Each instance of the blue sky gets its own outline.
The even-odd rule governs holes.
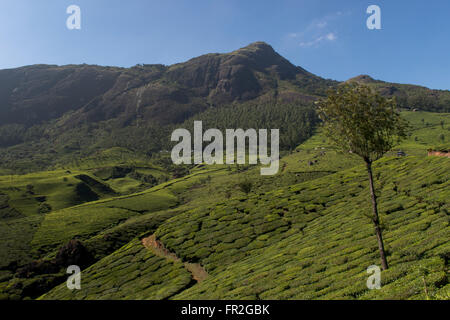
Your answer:
[[[345,0],[288,0],[268,1],[258,0],[126,0],[0,0],[0,69],[39,63],[54,64],[77,64],[82,63],[128,67],[140,63],[153,63],[174,64],[208,52],[229,52],[255,41],[264,41],[272,45],[276,51],[294,63],[322,77],[343,80],[362,74],[368,74],[378,79],[394,82],[418,84],[437,89],[450,89],[450,0],[389,0],[385,1]],[[382,30],[370,30],[366,27],[367,7],[372,4],[380,6],[382,15]],[[66,8],[73,3],[81,8],[81,30],[67,30],[66,25]]]

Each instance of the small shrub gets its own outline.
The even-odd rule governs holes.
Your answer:
[[[51,212],[52,209],[51,206],[47,203],[44,202],[40,204],[38,209],[38,213],[41,214],[45,214],[49,212]]]
[[[238,185],[241,191],[247,194],[249,194],[251,192],[253,184],[250,181],[246,180],[247,181],[240,182]]]

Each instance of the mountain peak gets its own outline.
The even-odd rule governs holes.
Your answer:
[[[274,50],[272,46],[262,41],[258,41],[250,44],[244,47],[229,53],[225,55],[225,64],[232,65],[243,65],[253,70],[266,73],[272,73],[282,79],[294,79],[296,75],[303,71],[296,67]]]
[[[377,81],[371,77],[371,76],[363,74],[352,78],[346,81],[347,82],[367,83],[373,83]]]
[[[241,48],[230,53],[230,55],[241,54],[248,56],[256,55],[259,56],[263,55],[265,56],[278,57],[279,55],[273,48],[273,47],[266,43],[261,41],[258,41]]]
[[[238,51],[243,49],[262,50],[267,51],[271,51],[275,52],[272,46],[271,46],[265,42],[261,41],[257,41],[257,42],[250,43],[249,45],[238,50]]]

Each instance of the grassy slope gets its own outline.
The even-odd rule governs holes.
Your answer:
[[[347,170],[330,176],[264,193],[253,195],[248,199],[238,197],[221,203],[184,212],[162,223],[156,231],[158,238],[171,250],[185,261],[200,262],[210,274],[209,278],[173,298],[303,298],[423,298],[423,281],[418,275],[421,266],[427,267],[428,292],[441,294],[450,288],[441,286],[446,283],[445,258],[450,250],[448,239],[450,235],[448,212],[449,162],[443,158],[418,159],[411,157],[403,159],[385,159],[377,165],[376,171],[381,172],[382,190],[380,195],[382,217],[391,269],[383,274],[384,289],[370,293],[365,286],[365,271],[368,266],[378,263],[378,254],[371,221],[363,214],[369,211],[365,175],[361,167]],[[88,280],[95,272],[108,273],[117,285],[125,279],[113,271],[103,260],[86,271]],[[46,298],[98,298],[102,295],[91,295],[83,289],[75,294],[60,288],[48,294]],[[124,298],[120,289],[113,298]],[[128,285],[133,286],[134,279],[127,279]],[[87,289],[92,285],[86,280]],[[397,193],[391,190],[397,185]]]
[[[363,215],[369,211],[364,171],[351,169],[338,174],[253,197],[246,201],[231,203],[206,210],[199,210],[170,220],[158,229],[157,234],[165,244],[187,260],[200,260],[212,277],[175,297],[180,299],[199,298],[303,299],[320,298],[423,298],[423,281],[418,275],[420,265],[427,266],[429,274],[426,279],[430,291],[440,289],[446,278],[444,257],[450,250],[449,238],[450,234],[447,197],[449,185],[448,174],[450,167],[446,159],[429,159],[423,160],[407,159],[399,161],[392,159],[378,166],[377,171],[382,172],[383,188],[380,194],[382,221],[385,227],[385,238],[391,269],[383,274],[383,290],[370,292],[365,285],[365,271],[368,266],[379,263],[376,242],[370,220]],[[413,184],[405,174],[408,169],[420,180]],[[395,182],[398,186],[398,192],[391,192]]]
[[[85,202],[82,196],[76,191],[76,186],[83,182],[76,176],[86,173],[79,171],[67,171],[60,170],[56,171],[34,173],[20,176],[16,175],[12,176],[0,176],[0,193],[8,194],[10,198],[9,204],[27,216],[38,213],[39,205],[43,202],[48,203],[53,210],[57,210],[73,206]],[[108,196],[108,194],[102,195],[98,196]]]
[[[86,201],[86,193],[80,193],[76,186],[86,186],[86,190],[90,190],[95,193],[98,197],[105,198],[112,196],[114,192],[103,192],[96,186],[89,186],[76,177],[82,174],[87,175],[83,172],[77,171],[71,172],[63,170],[36,173],[19,176],[16,175],[0,176],[0,194],[6,195],[8,200],[6,204],[9,208],[14,208],[17,217],[9,217],[0,219],[0,269],[4,268],[12,262],[16,261],[20,264],[26,263],[32,258],[31,251],[31,244],[34,234],[45,219],[45,212],[41,209],[43,204],[47,205],[53,210],[57,210],[77,205]],[[96,180],[101,187],[103,184]]]
[[[106,292],[87,290],[71,293],[62,286],[50,292],[47,298],[223,298],[421,298],[423,282],[417,275],[420,263],[426,265],[430,272],[426,279],[431,293],[447,291],[444,264],[449,251],[448,201],[449,161],[444,158],[426,158],[426,149],[443,133],[448,140],[448,125],[440,126],[440,120],[449,118],[449,114],[404,113],[413,123],[412,137],[399,148],[414,156],[400,159],[389,157],[378,162],[377,169],[381,179],[381,207],[387,247],[392,268],[383,274],[384,288],[370,293],[365,286],[365,268],[378,262],[376,242],[370,221],[364,214],[369,212],[366,177],[360,162],[353,156],[340,154],[329,148],[319,133],[281,160],[281,173],[273,177],[261,177],[257,167],[198,166],[186,177],[169,181],[137,194],[101,200],[52,212],[35,222],[33,231],[20,249],[16,244],[16,252],[28,251],[31,242],[33,249],[42,254],[52,254],[52,250],[74,236],[82,238],[89,247],[95,249],[98,258],[106,257],[84,271],[83,280],[87,288],[107,282],[110,287]],[[156,295],[144,290],[138,297],[129,289],[138,286],[141,277],[130,277],[128,273],[109,268],[109,262],[122,257],[124,251],[140,252],[142,248],[137,239],[122,249],[107,256],[134,238],[154,231],[163,243],[185,261],[200,262],[211,276],[201,284],[179,281],[175,287],[170,277],[163,277],[164,294]],[[252,181],[253,189],[248,199],[236,185],[246,179]],[[139,270],[142,260],[124,259],[122,270]],[[95,280],[94,274],[101,274],[107,281]],[[19,240],[11,230],[12,245]],[[153,276],[141,271],[143,278]],[[426,130],[426,122],[434,131]],[[82,169],[93,168],[91,163]],[[109,159],[105,165],[114,165]]]
[[[77,291],[69,292],[67,296],[67,286],[60,286],[54,290],[51,294],[45,295],[40,299],[52,298],[53,295],[62,296],[66,299],[86,298],[95,299],[163,299],[168,298],[190,285],[192,280],[189,272],[185,270],[182,263],[170,261],[156,256],[148,250],[137,240],[134,240],[88,269],[83,274],[83,292]]]
[[[61,244],[66,242],[75,237],[86,239],[97,234],[103,230],[125,221],[131,217],[140,214],[154,212],[172,207],[177,203],[176,197],[164,191],[158,191],[154,192],[147,192],[136,195],[105,200],[101,200],[96,202],[69,208],[53,212],[47,215],[33,238],[32,245],[35,249],[44,252],[48,251],[48,248],[54,248]]]
[[[412,130],[410,138],[400,145],[398,148],[406,150],[410,155],[421,155],[424,150],[438,146],[445,145],[450,148],[450,114],[448,113],[441,114],[437,113],[419,112],[406,112],[402,114],[411,124]],[[444,137],[443,141],[440,137]],[[441,122],[443,122],[443,127],[441,123]]]
[[[178,299],[219,298],[307,299],[316,298],[364,299],[381,298],[401,299],[410,298],[424,298],[422,272],[426,272],[425,279],[431,296],[448,297],[447,263],[450,250],[449,203],[449,180],[450,164],[446,158],[425,158],[426,150],[436,134],[422,134],[423,129],[417,117],[425,117],[429,123],[438,124],[439,118],[432,114],[407,114],[414,123],[412,138],[400,147],[408,153],[417,155],[404,158],[388,157],[379,161],[375,169],[379,178],[377,186],[380,191],[381,213],[391,270],[382,273],[383,289],[371,292],[366,286],[366,267],[379,263],[376,241],[370,219],[365,215],[370,213],[366,175],[360,163],[352,156],[339,154],[328,148],[319,134],[298,148],[298,151],[282,159],[283,172],[275,177],[260,177],[258,168],[250,168],[243,172],[219,168],[215,170],[208,168],[198,169],[196,174],[155,187],[177,195],[184,203],[173,217],[161,222],[156,229],[156,235],[166,246],[185,261],[200,262],[210,275],[203,283],[193,285],[172,298]],[[139,279],[124,278],[113,271],[102,260],[85,271],[88,279],[96,272],[106,272],[116,287],[118,293],[107,298],[134,298],[121,289],[122,280],[132,287]],[[91,299],[103,297],[101,293],[90,294],[87,289],[73,294],[61,286],[48,294],[45,298],[84,298]],[[236,183],[249,178],[254,184],[254,190],[248,198],[236,188]],[[413,140],[416,134],[424,144]],[[311,166],[309,161],[319,160]],[[141,298],[154,298],[150,294]],[[86,286],[90,288],[91,284],[87,279]]]

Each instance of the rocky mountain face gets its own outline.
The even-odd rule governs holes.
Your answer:
[[[0,125],[10,124],[35,125],[49,120],[61,118],[61,125],[71,127],[81,123],[117,119],[125,126],[135,121],[156,121],[160,123],[178,123],[207,108],[231,103],[251,100],[268,94],[277,95],[283,82],[290,83],[295,86],[297,81],[327,82],[293,65],[274,51],[272,47],[262,42],[257,42],[239,50],[225,54],[207,54],[182,63],[170,66],[156,65],[139,65],[129,69],[86,65],[51,66],[47,65],[37,65],[0,71]],[[291,99],[308,97],[308,92],[293,94],[296,90],[282,90],[281,94],[290,95]]]
[[[314,100],[318,96],[324,95],[328,87],[338,83],[320,78],[294,65],[274,51],[271,46],[263,42],[257,42],[233,52],[224,54],[207,54],[173,66],[153,65],[138,65],[132,68],[105,67],[88,65],[69,65],[65,66],[37,65],[5,70],[0,70],[0,125],[17,124],[28,127],[55,119],[60,119],[59,126],[70,128],[85,123],[116,119],[123,127],[138,121],[154,121],[160,124],[179,123],[190,117],[211,107],[219,107],[226,104],[243,102],[255,99],[268,99],[275,98],[289,102]],[[429,90],[423,87],[391,84],[374,80],[364,74],[350,80],[378,86],[384,94],[406,98],[409,91],[417,91],[437,100],[443,93],[436,90]]]
[[[60,117],[68,111],[80,109],[94,99],[104,94],[110,90],[119,77],[119,72],[92,66],[66,66],[62,67],[43,65],[35,65],[16,69],[0,70],[0,124],[13,123],[31,125],[44,121]]]

